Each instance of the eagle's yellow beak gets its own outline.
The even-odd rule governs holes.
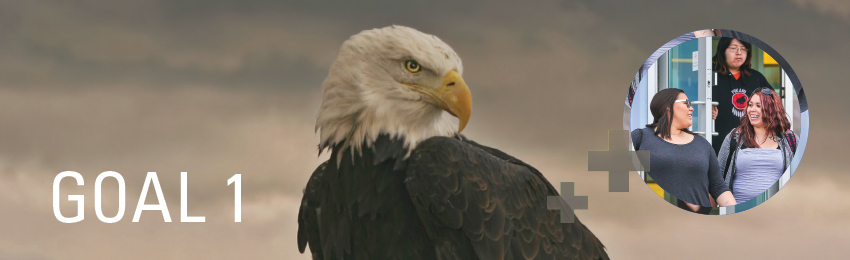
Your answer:
[[[459,126],[458,133],[460,133],[465,127],[470,117],[472,103],[470,91],[462,78],[456,71],[451,70],[444,78],[442,87],[436,91],[435,102],[443,109],[459,119]]]

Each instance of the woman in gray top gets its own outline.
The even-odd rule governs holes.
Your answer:
[[[723,141],[718,157],[724,176],[724,181],[731,189],[736,201],[743,203],[752,199],[763,193],[780,179],[781,175],[790,167],[796,145],[796,135],[790,131],[791,125],[786,115],[779,96],[770,88],[761,88],[754,91],[749,100],[746,111],[746,116],[741,118],[741,125],[728,134]]]
[[[697,211],[700,207],[727,206],[736,204],[734,197],[723,181],[721,170],[714,151],[708,141],[686,129],[692,125],[692,115],[693,109],[684,92],[680,89],[667,89],[657,92],[650,103],[650,110],[655,120],[645,128],[632,131],[632,140],[636,150],[650,150],[649,170],[647,174],[663,189],[675,197],[687,203],[687,207],[693,211]]]

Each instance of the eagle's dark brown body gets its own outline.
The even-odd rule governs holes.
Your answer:
[[[601,242],[579,221],[563,224],[559,222],[559,211],[547,210],[546,200],[549,195],[558,195],[553,186],[534,168],[502,152],[462,138],[433,137],[418,144],[407,159],[402,140],[394,140],[383,134],[372,145],[365,145],[361,154],[333,149],[331,158],[316,169],[307,185],[298,219],[299,223],[298,236],[299,248],[303,253],[308,243],[315,259],[609,259]]]

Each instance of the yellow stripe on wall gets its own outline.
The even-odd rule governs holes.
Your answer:
[[[648,186],[657,194],[663,199],[664,197],[664,190],[656,183],[647,183]]]
[[[768,53],[764,52],[763,55],[763,64],[768,65],[778,65],[778,64]]]

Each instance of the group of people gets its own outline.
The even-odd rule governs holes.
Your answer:
[[[712,207],[734,205],[751,200],[764,192],[773,185],[790,166],[796,147],[796,136],[793,132],[780,98],[761,73],[751,68],[751,44],[730,38],[720,38],[716,54],[713,59],[714,69],[718,76],[712,95],[718,106],[712,106],[712,117],[715,121],[715,129],[720,135],[713,137],[712,144],[688,130],[692,123],[693,107],[682,89],[665,89],[655,94],[650,104],[650,112],[654,118],[652,123],[631,132],[635,150],[650,150],[649,175],[663,189],[680,200],[680,207],[704,214]]]

